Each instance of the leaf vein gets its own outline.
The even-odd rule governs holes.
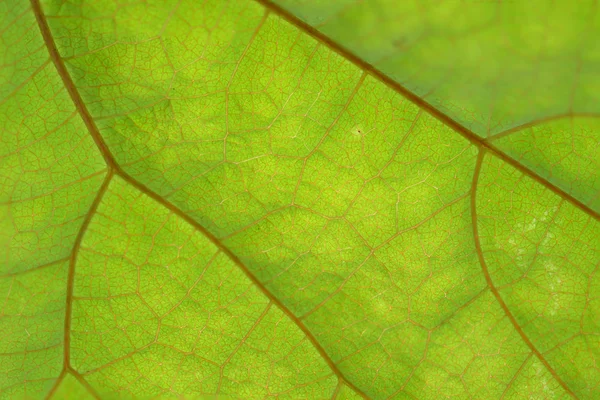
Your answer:
[[[577,400],[578,396],[569,388],[564,380],[558,375],[556,371],[536,347],[526,334],[504,301],[494,283],[487,267],[481,246],[478,229],[477,212],[477,191],[480,174],[486,152],[485,149],[480,149],[475,168],[471,192],[471,212],[473,232],[473,237],[477,255],[487,284],[500,306],[518,334],[531,351],[547,369],[554,378],[569,395]]]
[[[462,136],[481,150],[484,150],[496,156],[553,192],[596,220],[600,222],[600,212],[594,210],[587,205],[515,159],[490,142],[480,137],[471,130],[467,128],[394,80],[341,45],[331,39],[316,29],[276,4],[270,0],[255,0],[264,7],[320,42],[358,67],[368,74],[428,113]]]

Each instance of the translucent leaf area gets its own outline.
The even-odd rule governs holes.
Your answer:
[[[597,2],[593,0],[571,1],[532,0],[528,1],[458,0],[442,1],[344,0],[261,0],[268,5],[276,4],[406,87],[467,127],[484,136],[491,135],[530,121],[560,114],[598,114],[600,96],[596,89],[600,83],[600,50],[596,44],[600,39],[600,16]]]
[[[383,76],[405,95],[407,90],[436,114],[455,123],[456,128],[492,142],[494,146],[535,171],[550,182],[579,199],[598,213],[600,209],[600,149],[597,118],[600,114],[600,14],[597,1],[537,0],[522,1],[466,0],[434,1],[408,0],[329,0],[259,0],[319,34],[321,39],[354,59],[371,72]],[[515,132],[520,132],[515,138],[494,141]]]
[[[488,2],[429,4],[402,2],[225,1],[0,0],[0,367],[0,399],[600,399],[600,126],[593,115],[600,68],[594,69],[597,13],[592,5],[561,2]]]

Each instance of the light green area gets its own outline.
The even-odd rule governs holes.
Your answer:
[[[36,22],[25,1],[4,0],[0,2],[0,47],[0,246],[0,273],[24,271],[69,256],[76,234],[102,180],[103,161],[76,110],[53,65],[37,28]]]
[[[380,0],[373,1],[341,0],[273,0],[278,4],[436,108],[483,138],[489,137],[527,123],[539,121],[542,125],[494,143],[501,149],[591,208],[600,212],[600,163],[600,125],[595,121],[600,112],[600,52],[596,44],[600,41],[600,14],[595,1],[532,1],[454,0],[439,2]],[[592,114],[592,117],[548,124],[541,122],[552,116]]]
[[[101,26],[105,20],[76,18],[53,20],[61,53],[75,55],[67,61],[77,83],[110,147],[129,172],[187,211],[210,230],[222,236],[247,225],[263,214],[293,200],[304,159],[327,133],[332,122],[343,109],[361,74],[358,69],[284,22],[271,16],[252,40],[265,11],[255,3],[247,2],[242,8],[231,2],[211,1],[198,8],[195,2],[184,2],[175,9],[175,5],[157,1],[151,6],[135,6],[119,8],[115,20],[131,18],[145,20],[144,25],[120,24],[115,37],[112,28],[85,47],[73,47],[72,32],[104,32]],[[99,16],[94,7],[66,7],[60,9],[62,16]],[[143,29],[147,24],[164,25],[163,38]],[[90,72],[86,67],[114,59],[116,65]],[[148,64],[146,68],[133,67],[142,61]],[[110,16],[111,7],[98,8]],[[169,23],[165,25],[164,15],[172,13]],[[135,47],[129,43],[135,38]]]
[[[598,338],[600,235],[598,221],[498,159],[486,154],[477,189],[477,210],[483,255],[492,280],[518,325],[514,325],[486,283],[473,237],[471,198],[477,148],[448,127],[324,45],[255,2],[149,0],[142,2],[44,0],[42,5],[60,55],[86,107],[120,167],[157,196],[115,174],[86,231],[76,258],[70,331],[64,331],[69,261],[73,245],[106,171],[104,162],[54,67],[26,0],[0,2],[0,379],[0,399],[45,398],[62,370],[65,333],[71,342],[70,366],[104,399],[352,399],[471,399],[569,398],[560,380],[583,400],[599,397]],[[335,38],[340,32],[369,50],[360,56],[406,74],[394,77],[426,98],[483,136],[560,111],[584,112],[595,95],[593,59],[585,44],[593,39],[595,13],[559,1],[550,9],[538,2],[488,2],[427,4],[404,2],[387,11],[384,2],[325,2],[317,10],[290,0],[286,3]],[[495,140],[509,155],[592,207],[598,207],[597,125],[592,118],[549,122]],[[82,398],[90,393],[69,373],[55,389],[54,398]],[[554,30],[548,35],[545,18],[530,20],[534,12],[546,12]],[[573,75],[571,44],[581,60]],[[538,357],[518,332],[522,330],[543,357]],[[182,219],[176,207],[211,234]],[[565,24],[567,18],[590,21],[590,25]],[[510,47],[518,37],[523,47]]]
[[[597,271],[600,264],[600,223],[498,159],[486,156],[479,185],[477,210],[482,248],[491,277],[499,292],[525,333],[572,390],[582,398],[598,397],[600,373],[594,366],[600,358],[600,348],[596,337],[599,327],[600,305],[595,294],[600,287]]]
[[[75,238],[102,179],[103,162],[52,64],[33,15],[25,1],[0,0],[0,399],[40,399],[49,391],[61,371],[63,360],[64,314],[68,260]]]
[[[576,117],[578,118],[562,118],[519,130],[504,137],[500,137],[492,142],[511,156],[553,183],[596,211],[600,213],[600,120],[593,118]]]
[[[442,325],[431,333],[427,349],[427,357],[423,359],[416,369],[414,378],[407,383],[405,390],[412,398],[425,399],[437,399],[441,398],[462,399],[476,398],[487,399],[499,399],[514,377],[520,374],[519,367],[528,355],[529,349],[523,342],[489,290],[485,290],[478,297],[454,314]]]
[[[594,0],[576,2],[539,0],[527,1],[460,0],[437,2],[382,0],[371,1],[331,0],[273,0],[298,17],[437,108],[482,136],[499,132],[530,121],[567,112],[584,113],[599,113],[600,53],[596,44],[600,39],[600,14]]]
[[[134,189],[119,178],[115,178],[91,222],[79,253],[75,282],[71,363],[101,395],[122,398],[162,398],[195,397],[217,393],[247,399],[278,398],[289,399],[330,397],[338,380],[302,331],[256,287],[230,259],[202,234],[150,198]]]
[[[67,373],[63,378],[60,383],[57,389],[53,394],[51,398],[53,400],[95,400],[94,396],[71,374]]]

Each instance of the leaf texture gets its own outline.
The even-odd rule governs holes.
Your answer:
[[[533,34],[504,72],[485,59],[508,60],[522,16],[534,13],[519,3],[479,3],[455,21],[446,17],[454,8],[445,5],[434,13],[380,2],[331,2],[324,6],[289,0],[278,5],[267,1],[169,1],[5,0],[0,3],[0,247],[0,288],[4,294],[0,317],[0,398],[369,399],[557,399],[598,397],[599,317],[597,270],[600,265],[599,131],[591,109],[594,95],[580,88],[595,79],[590,39],[574,40],[575,33],[598,31],[583,7],[577,23],[558,22],[563,40],[552,44]],[[476,53],[508,28],[514,29],[500,46]],[[548,13],[568,19],[569,5]],[[565,48],[580,50],[579,69],[570,68],[577,58]],[[534,82],[523,77],[540,73]]]
[[[434,2],[381,0],[369,1],[261,0],[273,8],[305,25],[363,65],[367,69],[377,71],[424,103],[465,133],[477,135],[573,196],[598,213],[600,209],[598,173],[600,155],[595,123],[598,113],[598,91],[594,89],[600,81],[600,54],[596,44],[600,39],[600,21],[596,1],[573,2],[537,0],[528,2],[480,0]],[[520,134],[510,140],[496,140],[516,132]]]

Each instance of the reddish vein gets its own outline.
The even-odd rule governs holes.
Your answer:
[[[72,317],[73,294],[76,259],[80,249],[81,243],[93,216],[95,213],[106,191],[113,176],[113,170],[109,169],[106,176],[93,201],[75,240],[70,259],[67,282],[66,310],[65,314],[64,331],[64,368],[71,369],[70,360],[71,327]]]
[[[566,392],[574,398],[578,398],[574,393],[561,378],[528,337],[504,301],[494,283],[487,267],[481,246],[477,220],[477,206],[476,202],[478,185],[479,178],[486,150],[481,149],[478,155],[473,178],[471,193],[471,213],[474,241],[477,255],[487,284],[497,301],[512,324],[524,342],[536,356]]]
[[[59,53],[57,48],[46,18],[41,7],[39,0],[30,0],[33,12],[42,36],[49,53],[51,59],[60,77],[83,121],[109,167],[114,167],[116,163],[114,158],[103,139],[91,115],[88,111]]]
[[[67,375],[67,374],[71,374],[74,378],[78,380],[82,386],[84,386],[91,396],[98,400],[102,400],[100,396],[82,376],[71,368],[63,369],[63,370],[59,376],[51,390],[48,393],[45,398],[47,400],[52,399],[54,395],[58,389],[60,385]]]
[[[31,0],[32,8],[39,27],[53,63],[82,119],[109,167],[109,172],[94,201],[78,234],[72,253],[68,276],[67,305],[64,338],[65,342],[64,363],[64,370],[70,372],[96,396],[87,382],[70,366],[70,337],[75,261],[83,236],[91,219],[107,188],[114,173],[118,175],[141,192],[147,195],[191,225],[213,243],[235,263],[255,285],[295,323],[302,331],[331,369],[341,381],[365,399],[370,399],[364,392],[347,379],[306,326],[262,284],[242,262],[237,256],[209,231],[180,209],[125,172],[117,163],[101,135],[94,121],[78,91],[60,56],[46,19],[38,0]]]
[[[113,169],[109,168],[105,178],[96,195],[86,215],[77,235],[69,258],[69,264],[67,278],[66,298],[64,324],[63,337],[63,367],[60,375],[46,397],[47,399],[51,398],[58,388],[67,373],[71,373],[74,377],[78,379],[95,398],[99,399],[99,397],[88,382],[71,366],[71,332],[75,270],[77,256],[85,233],[106,191],[113,176]]]
[[[277,298],[267,289],[240,259],[223,243],[203,226],[182,210],[128,174],[117,166],[116,172],[119,176],[139,191],[150,197],[177,216],[185,221],[201,233],[234,262],[243,272],[261,291],[266,296],[285,313],[287,317],[297,325],[331,369],[342,382],[353,389],[357,394],[366,399],[370,399],[364,392],[347,379],[312,333],[301,320],[297,317]]]
[[[103,196],[114,173],[116,173],[133,186],[158,202],[201,232],[233,261],[260,290],[290,318],[303,332],[341,381],[363,397],[368,398],[366,394],[345,378],[343,374],[304,324],[267,289],[258,280],[232,251],[207,230],[180,209],[123,171],[108,148],[61,58],[42,9],[39,0],[31,0],[32,9],[52,61],[85,125],[109,167],[109,171],[86,216],[75,242],[71,256],[68,277],[64,340],[65,344],[63,377],[66,372],[72,373],[97,398],[97,395],[85,380],[70,365],[70,337],[75,261],[84,234]],[[564,389],[572,396],[577,398],[528,338],[506,305],[492,281],[481,250],[477,225],[476,202],[476,191],[484,153],[489,152],[533,179],[595,219],[600,221],[600,214],[525,166],[433,106],[384,74],[320,32],[269,0],[255,0],[266,8],[316,39],[424,110],[464,137],[480,149],[474,176],[471,197],[471,207],[475,245],[487,284],[516,330],[527,345]]]
[[[327,36],[270,0],[255,0],[263,6],[317,40],[393,90],[427,112],[464,137],[474,145],[498,157],[567,201],[596,220],[600,221],[600,212],[594,210],[573,196],[527,167],[501,150],[493,144],[485,140],[446,114],[437,109],[429,103],[404,87],[382,72]]]
[[[563,113],[565,114],[560,114],[549,117],[542,118],[531,121],[517,126],[491,136],[486,139],[487,143],[488,142],[494,141],[524,130],[532,128],[543,124],[552,122],[557,121],[562,119],[589,118],[599,118],[600,115],[592,113]]]

